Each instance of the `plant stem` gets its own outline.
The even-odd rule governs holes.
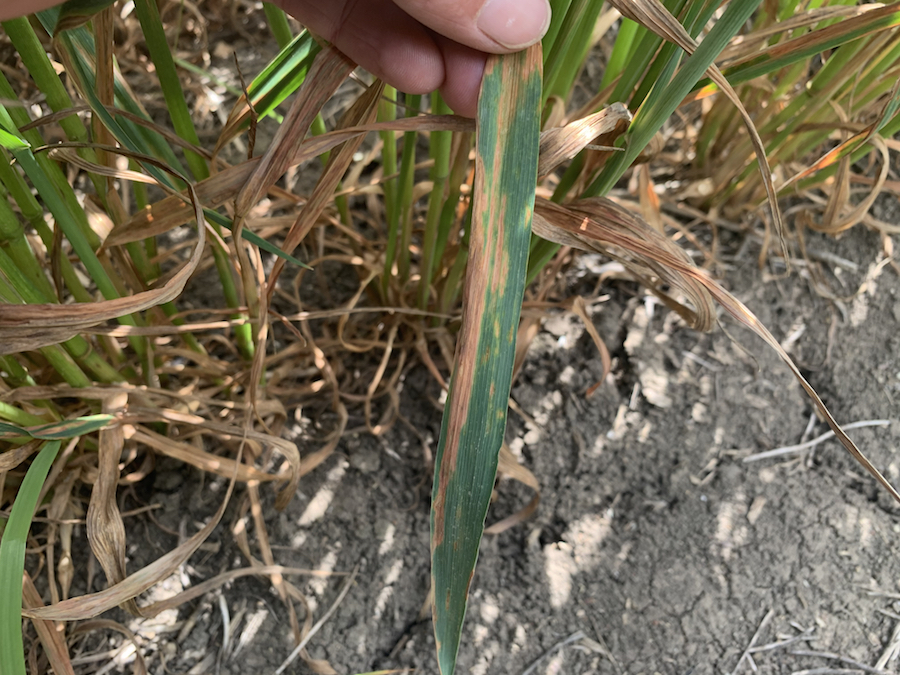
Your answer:
[[[268,2],[263,2],[263,8],[273,35],[278,43],[280,49],[284,49],[293,39],[292,33],[288,19],[285,13],[280,9]]]
[[[423,310],[427,308],[430,294],[430,284],[436,263],[437,242],[439,237],[440,218],[444,204],[447,181],[450,170],[450,156],[452,140],[452,131],[433,131],[430,135],[430,153],[433,164],[431,171],[431,178],[433,185],[429,200],[422,247],[422,257],[418,295],[418,307]],[[432,96],[432,114],[439,115],[452,112],[437,91]]]
[[[399,199],[400,233],[397,256],[398,272],[401,283],[405,283],[409,279],[410,269],[410,246],[412,242],[412,229],[414,209],[413,192],[415,181],[416,148],[418,140],[418,133],[413,131],[404,133],[403,148],[400,171],[400,194]],[[421,102],[421,96],[417,95],[412,96],[406,95],[407,108],[405,112],[406,117],[412,117],[419,113]]]
[[[385,219],[388,235],[386,247],[384,272],[382,276],[382,295],[386,301],[387,297],[396,242],[396,237],[392,242],[391,234],[397,232],[392,225],[397,222],[398,199],[397,160],[396,132],[389,130],[384,130],[379,132],[382,143],[382,170],[383,174],[382,189],[384,196]],[[396,103],[397,91],[393,87],[385,86],[383,98],[379,105],[378,122],[386,122],[395,120],[397,115],[397,107]]]

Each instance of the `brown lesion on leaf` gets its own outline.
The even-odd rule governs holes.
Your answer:
[[[492,310],[495,315],[500,309],[500,301],[509,284],[511,259],[508,253],[508,234],[516,234],[522,214],[517,212],[516,224],[506,223],[510,216],[507,196],[498,189],[495,178],[510,168],[504,166],[503,136],[517,112],[509,106],[501,106],[497,112],[496,138],[479,138],[476,154],[472,230],[470,240],[469,262],[464,289],[462,327],[459,336],[450,398],[445,409],[446,421],[445,444],[441,454],[433,505],[432,552],[443,544],[447,525],[447,492],[458,467],[461,436],[469,417],[471,392],[477,370],[483,358],[489,358],[499,351],[501,340],[514,341],[516,326],[511,326],[507,332],[500,321],[496,320],[482,343],[482,322],[486,311]],[[527,80],[523,78],[511,78],[512,90],[507,93],[506,101],[518,99],[518,90]],[[489,78],[496,68],[505,67],[502,59],[490,57],[485,77]],[[528,66],[534,69],[540,68],[540,52],[538,48],[529,54]],[[496,384],[491,382],[491,398],[496,395]],[[532,209],[529,205],[524,213],[530,217]]]
[[[508,273],[508,258],[503,251],[504,239],[505,197],[498,204],[491,193],[497,191],[488,189],[492,177],[502,169],[502,153],[494,153],[490,169],[486,168],[484,156],[478,151],[476,162],[472,229],[468,268],[464,290],[462,329],[459,336],[456,358],[457,366],[453,376],[450,399],[445,410],[448,419],[445,445],[438,474],[438,485],[433,505],[434,523],[432,551],[443,543],[446,526],[446,493],[457,468],[460,438],[469,414],[470,397],[477,368],[483,359],[490,359],[495,347],[491,344],[480,344],[481,328],[489,296],[495,296],[501,289]]]
[[[485,305],[485,275],[479,271],[475,264],[468,269],[465,287],[463,323],[457,346],[456,361],[457,365],[451,386],[451,395],[444,412],[448,417],[445,445],[438,474],[438,486],[433,506],[434,520],[433,551],[444,542],[446,497],[449,484],[457,468],[460,438],[469,414],[470,394],[478,365],[480,324]],[[474,231],[469,259],[476,259],[484,255]],[[476,191],[476,201],[479,197],[480,191]],[[473,228],[478,228],[477,224],[473,223]]]

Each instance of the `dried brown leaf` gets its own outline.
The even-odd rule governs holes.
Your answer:
[[[266,152],[247,181],[239,191],[235,200],[235,217],[241,220],[267,191],[286,171],[293,164],[296,151],[306,136],[315,118],[340,85],[354,69],[355,64],[329,44],[316,56],[303,83],[297,92],[290,108]]]
[[[164,233],[191,222],[196,216],[189,203],[181,194],[168,197],[137,213],[124,223],[114,228],[104,244],[108,247],[122,245]],[[257,168],[261,158],[254,158],[219,172],[198,183],[194,187],[199,200],[208,208],[216,209],[227,201],[233,198]]]
[[[192,186],[188,184],[188,194],[193,210],[193,218],[198,224],[198,240],[190,257],[161,287],[112,300],[68,305],[44,304],[0,305],[0,355],[29,351],[64,341],[78,334],[85,329],[115,318],[143,311],[173,300],[181,294],[186,284],[201,261],[206,239],[205,221],[201,204]],[[152,158],[144,159],[164,168]],[[184,182],[189,183],[183,176],[178,176]]]
[[[247,482],[254,480],[260,482],[267,482],[281,480],[281,476],[270,474],[229,458],[207,452],[193,445],[167,437],[140,426],[134,429],[132,440],[144,444],[162,454],[190,465],[203,471],[225,477],[229,477],[236,473],[238,482]]]
[[[539,482],[531,471],[519,463],[506,443],[503,443],[500,450],[498,465],[498,475],[503,475],[519,482],[534,490],[535,495],[525,507],[513,514],[485,528],[484,534],[489,535],[499,534],[528,519],[536,510],[540,502],[541,495]]]
[[[781,186],[779,190],[783,190],[790,185],[806,178],[838,161],[859,143],[868,141],[872,139],[890,111],[890,103],[897,95],[900,90],[900,79],[898,79],[887,98],[885,104],[879,112],[875,120],[858,131],[802,171],[792,177]],[[888,148],[893,141],[881,138],[881,143]],[[877,179],[881,182],[882,187],[886,185],[886,177]]]
[[[37,439],[20,446],[12,448],[0,453],[0,473],[8,472],[14,469],[40,449],[45,441]]]
[[[896,14],[900,3],[885,4],[873,3],[861,6],[859,14],[786,42],[772,46],[763,53],[773,58],[785,56],[797,51],[803,51],[812,46],[823,44],[829,42],[834,39],[854,32],[860,29],[866,29],[881,19]],[[879,26],[870,29],[868,34],[888,29],[893,26]]]
[[[785,236],[785,227],[764,145],[752,119],[735,91],[716,65],[712,65],[707,71],[707,75],[721,90],[737,109],[747,130],[756,155],[763,184],[765,188],[775,227],[782,248],[785,264],[789,265],[790,256]],[[624,15],[665,39],[679,46],[688,54],[693,54],[698,44],[682,25],[659,0],[610,0],[612,4]]]
[[[880,194],[890,171],[890,155],[886,144],[880,136],[873,136],[868,140],[879,152],[881,156],[881,168],[871,190],[851,211],[844,216],[840,216],[840,206],[849,202],[850,166],[850,157],[843,158],[841,167],[843,171],[839,172],[839,179],[838,186],[844,186],[842,190],[835,189],[834,193],[843,195],[842,203],[826,213],[822,226],[815,229],[834,235],[838,234],[856,225],[864,219]]]
[[[589,394],[598,387],[605,381],[612,369],[612,361],[611,356],[603,340],[600,336],[591,318],[588,314],[586,304],[584,300],[581,296],[577,296],[573,302],[572,310],[582,321],[586,330],[600,353],[603,370],[599,381],[589,389]]]
[[[474,130],[473,120],[451,115],[434,116],[423,115],[407,118],[335,131],[307,139],[298,147],[287,168],[303,163],[352,139],[372,131],[390,130],[401,131],[422,131],[447,130],[464,132]],[[107,246],[121,245],[164,233],[189,222],[193,219],[193,214],[184,196],[171,196],[134,215],[130,220],[115,228],[107,240]],[[234,198],[260,166],[261,158],[253,158],[235,166],[227,168],[196,184],[195,188],[203,204],[211,208],[216,208]]]
[[[778,35],[787,35],[796,30],[813,26],[822,22],[838,18],[859,16],[874,9],[881,7],[881,2],[855,6],[839,6],[820,7],[799,12],[785,19],[776,21],[771,25],[744,35],[736,36],[720,54],[716,60],[720,68],[731,67],[758,57],[768,46],[771,38]]]
[[[582,250],[599,251],[621,262],[669,307],[679,313],[694,329],[706,331],[714,325],[715,311],[708,291],[696,280],[677,272],[680,266],[694,266],[686,252],[644,222],[636,215],[606,198],[591,198],[571,202],[564,207],[543,199],[536,199],[533,228],[536,234],[551,241]],[[691,302],[691,309],[676,301],[660,288],[661,282],[679,290]]]
[[[46,656],[55,673],[59,675],[74,675],[74,669],[68,654],[64,632],[57,629],[53,622],[44,620],[33,619],[32,622]],[[23,576],[22,599],[24,608],[33,609],[43,607],[44,603],[30,576],[25,572]]]
[[[146,675],[147,670],[139,641],[135,633],[121,623],[106,619],[95,619],[78,625],[72,632],[73,635],[82,635],[90,633],[100,630],[111,630],[119,633],[123,636],[135,647],[134,652],[135,658],[133,672],[137,675]]]
[[[682,289],[700,289],[699,297],[712,298],[738,322],[761,337],[784,361],[847,451],[900,503],[900,494],[859,449],[837,422],[816,392],[778,341],[748,308],[712,278],[706,270],[696,267],[685,253],[677,254],[672,250],[675,245],[660,246],[653,238],[654,231],[647,225],[625,234],[617,224],[611,228],[605,223],[595,222],[596,216],[590,215],[589,210],[601,214],[615,214],[615,210],[605,203],[600,211],[595,207],[586,211],[583,206],[570,209],[542,200],[535,208],[534,230],[541,236],[586,250],[604,250],[611,244],[638,257],[637,274],[644,273],[642,268],[652,261],[667,268],[669,281]],[[620,259],[632,271],[636,265],[634,260]],[[708,306],[709,315],[704,316],[698,313],[698,317],[711,321],[713,316]],[[631,225],[639,219],[631,214]],[[696,302],[694,294],[690,292],[691,302]],[[633,236],[642,230],[645,236]]]
[[[317,576],[321,577],[339,575],[343,573],[287,567],[276,565],[270,566],[263,565],[230,570],[198,584],[172,597],[153,603],[142,608],[142,615],[151,618],[164,611],[176,608],[185,603],[200,597],[235,579],[250,576],[266,576],[271,575],[290,576],[294,575],[305,576]]]
[[[642,213],[644,220],[660,233],[663,233],[663,226],[660,202],[659,198],[655,191],[654,183],[650,174],[650,168],[648,164],[642,164],[637,168],[638,182],[638,192]]]
[[[285,237],[282,249],[290,255],[307,235],[331,200],[340,181],[350,165],[357,150],[364,139],[364,135],[357,134],[340,146],[338,150],[330,155],[329,160],[312,193]],[[352,128],[374,123],[385,84],[378,79],[353,104],[342,117],[337,129]],[[275,261],[273,269],[269,276],[268,285],[269,297],[274,291],[277,280],[284,266],[284,260],[280,258]]]
[[[233,476],[219,508],[208,523],[196,533],[176,548],[128,577],[119,583],[102,591],[70,599],[44,607],[23,609],[23,615],[30,618],[55,621],[82,620],[94,617],[139,595],[175,572],[200,546],[210,535],[223,516],[235,485]]]
[[[598,136],[612,135],[612,138],[625,132],[632,116],[624,104],[616,102],[601,111],[574,121],[562,127],[551,128],[541,133],[538,175],[545,176],[562,163],[572,158],[595,141]]]
[[[290,472],[288,477],[260,472],[238,462],[237,474],[240,480],[285,480],[286,484],[279,492],[276,498],[276,508],[280,510],[286,507],[295,494],[302,472],[302,465],[299,451],[296,444],[277,436],[206,419],[199,416],[170,409],[158,409],[130,406],[128,415],[123,416],[123,423],[133,423],[139,421],[161,421],[187,424],[197,429],[204,429],[231,439],[238,439],[245,443],[257,443],[274,449],[286,459]],[[216,467],[216,463],[227,462],[225,458],[207,454],[187,444],[181,444],[143,428],[138,437],[167,454],[179,452],[179,459],[191,463],[201,460],[204,465],[199,468],[230,476],[235,474],[225,474],[221,467]]]
[[[119,465],[126,435],[121,424],[115,424],[100,430],[97,458],[97,474],[92,488],[86,523],[87,534],[91,549],[104,571],[110,586],[120,583],[127,575],[125,563],[126,551],[126,541],[124,524],[117,504],[117,490],[120,472]],[[116,393],[103,400],[103,412],[118,415],[126,409],[128,396],[124,393]],[[134,615],[139,613],[133,598],[123,602],[123,609]]]
[[[126,169],[120,169],[115,166],[101,165],[87,160],[78,155],[75,149],[93,149],[99,151],[118,151],[118,148],[98,144],[82,143],[60,143],[49,148],[48,155],[54,160],[66,162],[83,171],[112,178],[147,184],[157,184],[156,180],[152,177],[140,172]]]

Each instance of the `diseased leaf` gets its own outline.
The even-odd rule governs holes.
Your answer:
[[[663,237],[655,240],[654,230],[633,213],[627,219],[639,227],[621,228],[620,223],[625,222],[615,215],[616,210],[599,200],[580,200],[566,207],[543,201],[537,203],[534,227],[539,236],[586,251],[599,251],[622,261],[648,288],[659,294],[659,288],[645,275],[648,269],[665,274],[660,279],[684,292],[695,306],[694,315],[699,319],[692,323],[690,317],[685,317],[694,329],[709,330],[712,326],[712,300],[716,302],[739,323],[755,333],[767,343],[786,364],[846,450],[900,503],[900,494],[853,442],[836,420],[780,343],[747,307],[713,278],[707,270],[697,267],[681,249]],[[632,258],[621,255],[618,251],[636,256]],[[673,310],[679,309],[667,303]]]
[[[34,427],[21,427],[6,423],[0,422],[0,439],[22,437],[28,437],[45,440],[63,440],[84,435],[108,426],[115,420],[114,416],[106,414],[96,414]]]
[[[537,173],[540,130],[541,67],[540,46],[516,54],[489,57],[479,100],[476,134],[475,186],[463,314],[450,389],[437,453],[432,508],[432,572],[435,595],[434,620],[439,665],[443,675],[453,674],[467,599],[498,464],[498,455],[504,436],[515,352],[515,343],[525,283]]]
[[[60,8],[58,18],[55,27],[54,32],[73,29],[83,25],[92,19],[92,17],[104,9],[114,4],[115,0],[67,0]]]

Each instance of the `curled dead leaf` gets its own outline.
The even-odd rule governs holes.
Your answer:
[[[712,301],[717,303],[740,324],[754,332],[768,344],[786,364],[847,451],[900,503],[900,494],[860,450],[839,424],[780,343],[749,309],[715,280],[707,271],[696,266],[685,252],[654,230],[637,216],[607,200],[592,199],[561,206],[545,200],[538,200],[535,205],[534,232],[552,241],[584,250],[604,252],[621,262],[654,293],[660,296],[660,290],[648,272],[681,290],[695,306],[686,312],[685,306],[670,306],[688,320],[693,327],[705,330],[710,328],[715,317]]]

